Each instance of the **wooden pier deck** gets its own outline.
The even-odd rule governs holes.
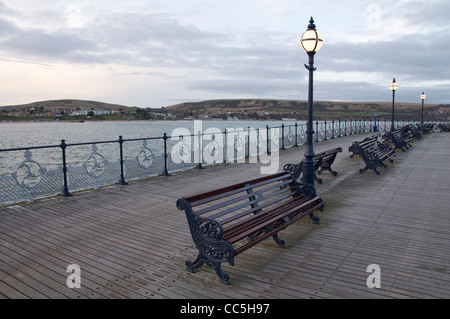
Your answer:
[[[133,182],[125,186],[118,185],[77,193],[72,198],[59,196],[0,208],[0,298],[76,299],[141,298],[168,299],[275,299],[347,298],[380,299],[397,298],[450,299],[450,200],[449,196],[450,166],[450,134],[436,132],[414,142],[413,147],[405,152],[397,151],[395,161],[377,175],[370,171],[361,174],[357,171],[364,166],[361,158],[349,158],[348,147],[369,134],[354,135],[315,143],[315,152],[341,146],[344,151],[338,155],[333,167],[339,174],[335,177],[326,172],[322,174],[323,184],[316,184],[318,193],[326,202],[325,211],[316,213],[321,219],[321,225],[314,225],[305,219],[281,232],[279,236],[286,241],[286,249],[278,248],[270,239],[236,257],[234,268],[224,263],[223,268],[231,277],[229,286],[220,284],[213,269],[204,265],[194,274],[186,272],[184,262],[197,256],[197,251],[191,240],[184,212],[176,210],[175,202],[180,197],[252,178],[259,174],[260,164],[224,164],[182,172],[168,177],[159,177]],[[287,163],[297,163],[303,158],[304,146],[279,152],[280,169]],[[81,270],[81,288],[69,289],[66,283],[69,274],[66,268],[71,264],[78,264]],[[366,281],[371,273],[366,270],[370,264],[380,265],[381,288],[368,288]]]

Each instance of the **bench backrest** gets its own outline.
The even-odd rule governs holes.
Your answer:
[[[293,196],[297,194],[296,190],[293,186],[294,182],[291,175],[285,171],[275,174],[211,191],[197,195],[183,198],[191,206],[193,214],[201,218],[213,220],[217,221],[224,227],[240,221],[248,217],[270,209],[274,207],[278,207],[292,200]]]

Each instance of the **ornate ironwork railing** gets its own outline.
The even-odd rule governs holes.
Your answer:
[[[228,130],[169,137],[165,132],[163,136],[132,139],[125,139],[121,136],[116,140],[68,144],[64,139],[57,145],[0,149],[1,158],[0,167],[0,204],[7,204],[25,200],[32,201],[37,198],[55,195],[71,196],[73,191],[94,188],[117,183],[124,185],[129,181],[160,175],[168,176],[172,172],[222,163],[239,161],[258,155],[301,145],[306,143],[306,124],[283,125],[261,129]],[[315,121],[314,141],[320,141],[363,132],[372,132],[374,125],[373,121],[351,120],[347,121]],[[390,121],[378,122],[378,131],[387,131],[390,127]],[[17,152],[23,152],[23,160],[17,162]],[[397,122],[398,127],[412,122]],[[10,152],[16,155],[8,159]],[[39,153],[39,160],[34,156]]]

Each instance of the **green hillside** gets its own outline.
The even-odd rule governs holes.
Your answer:
[[[235,99],[231,100],[212,100],[197,102],[186,102],[165,108],[178,117],[189,116],[197,117],[202,116],[218,117],[235,116],[240,119],[249,118],[265,118],[269,119],[286,118],[294,118],[298,120],[306,120],[308,112],[308,105],[307,101],[295,100],[274,100],[252,99]],[[342,102],[316,101],[314,104],[314,120],[364,119],[373,119],[375,112],[382,118],[390,119],[392,112],[392,104],[383,102]],[[395,118],[399,120],[420,120],[422,109],[421,103],[407,103],[397,102],[395,105]],[[424,117],[427,120],[450,120],[450,109],[449,105],[439,105],[425,104]]]
[[[200,119],[207,118],[218,119],[237,118],[242,120],[246,119],[275,120],[285,118],[300,120],[306,120],[308,113],[308,101],[295,100],[247,99],[221,99],[196,102],[186,102],[158,109],[129,107],[123,105],[92,101],[68,99],[60,100],[41,101],[27,104],[6,106],[0,107],[0,113],[1,119],[10,119],[15,116],[12,112],[29,112],[27,116],[55,112],[68,115],[78,110],[115,111],[114,117],[108,116],[98,116],[90,118],[99,120],[124,119],[130,120],[135,119],[143,120],[148,119],[183,119],[187,117]],[[375,113],[379,114],[379,119],[391,120],[392,104],[388,102],[343,102],[315,101],[314,106],[314,120],[373,119]],[[395,120],[420,120],[422,111],[421,103],[409,103],[395,102]],[[425,104],[424,117],[425,121],[450,121],[450,105],[438,104]]]
[[[17,111],[25,109],[36,108],[36,109],[43,108],[47,110],[53,110],[76,109],[78,108],[83,109],[110,110],[118,110],[122,109],[129,110],[136,110],[136,107],[128,107],[123,105],[115,104],[93,101],[80,100],[72,99],[64,99],[62,100],[55,100],[43,101],[35,102],[27,104],[15,105],[4,106],[0,107],[0,111]]]

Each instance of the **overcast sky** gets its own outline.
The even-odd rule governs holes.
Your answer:
[[[298,42],[312,15],[324,41],[323,48],[315,55],[314,100],[390,102],[393,96],[388,86],[395,76],[399,85],[395,101],[419,103],[422,90],[427,94],[426,103],[450,103],[450,18],[450,0],[355,1],[351,0],[139,0],[0,0],[0,105],[9,105],[64,98],[93,100],[142,107],[161,107],[183,102],[227,98],[307,99],[308,72],[303,65],[309,60]]]

